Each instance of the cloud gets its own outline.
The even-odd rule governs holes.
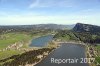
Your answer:
[[[34,0],[29,6],[29,8],[37,7],[39,4],[39,0]]]
[[[91,0],[93,1],[89,0],[33,0],[33,1],[29,6],[29,8],[40,7],[81,7],[81,6],[85,7],[90,5],[90,6],[94,4],[94,5],[99,4],[100,4],[100,3],[97,3],[100,1],[96,0]]]
[[[29,8],[40,7],[71,7],[75,6],[73,1],[71,0],[72,1],[68,0],[33,0],[33,4],[32,2],[29,6]]]

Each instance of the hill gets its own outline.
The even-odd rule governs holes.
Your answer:
[[[51,24],[38,24],[36,25],[6,25],[0,26],[0,32],[3,33],[7,32],[5,33],[10,32],[29,32],[37,30],[49,30],[47,29],[52,30],[60,30],[67,29],[71,29],[75,26],[73,25],[65,25]]]
[[[54,37],[56,39],[58,39],[62,41],[81,41],[81,42],[95,44],[100,43],[100,27],[99,26],[91,25],[87,24],[77,23],[73,29],[71,30],[63,30],[62,32],[62,30],[57,33]]]
[[[79,32],[90,32],[95,33],[96,32],[100,32],[100,26],[93,25],[87,24],[77,23],[73,29],[74,31]]]

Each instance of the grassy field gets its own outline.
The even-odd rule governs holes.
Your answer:
[[[27,43],[32,39],[32,36],[28,34],[24,33],[9,33],[1,35],[0,36],[0,50],[4,49],[8,46],[15,43],[16,42],[23,42],[23,44],[22,48],[26,48],[25,47],[30,44]],[[3,59],[7,58],[11,56],[19,54],[23,52],[24,51],[14,50],[8,50],[4,51],[0,51],[0,60]]]
[[[13,50],[8,50],[10,51],[6,51],[0,52],[0,59],[4,59],[8,57],[10,57],[14,55],[21,54],[22,52],[23,51]]]
[[[99,57],[96,57],[96,61],[100,64],[100,45],[98,45],[97,47],[96,45],[97,52]]]
[[[26,34],[16,33],[6,33],[8,34],[0,35],[0,49],[6,48],[7,46],[15,43],[16,42],[24,41],[23,42],[30,40],[28,39],[32,39],[31,38],[30,36]]]
[[[20,33],[16,32],[18,33],[8,33],[0,35],[0,50],[7,48],[8,46],[16,43],[17,42],[23,42],[23,46],[20,48],[27,48],[25,49],[31,48],[29,46],[29,42],[34,38],[36,38],[43,35],[43,33],[39,34],[30,34],[24,33]],[[23,51],[15,50],[8,50],[4,51],[0,51],[0,60],[5,58],[9,58],[8,57],[22,53],[23,53]]]

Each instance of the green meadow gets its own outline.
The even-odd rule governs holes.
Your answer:
[[[96,61],[100,64],[100,45],[96,46],[96,47],[98,55],[98,57],[96,57]]]
[[[8,46],[15,43],[16,42],[24,41],[23,42],[30,40],[28,39],[31,39],[31,36],[23,33],[8,33],[6,34],[0,35],[0,49],[6,48]]]
[[[32,38],[32,36],[28,34],[24,33],[9,33],[1,35],[0,36],[0,50],[4,49],[10,45],[15,43],[16,42],[23,42],[23,44],[22,48],[26,48],[26,45],[28,45],[28,43]],[[5,51],[0,51],[0,60],[3,59],[7,58],[11,56],[23,53],[23,51],[15,50],[7,50]]]
[[[8,57],[12,57],[11,56],[23,53],[22,51],[14,50],[8,50],[10,51],[6,51],[0,52],[0,59],[4,59]]]

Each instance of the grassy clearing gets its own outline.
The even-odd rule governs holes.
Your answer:
[[[100,65],[100,45],[98,45],[97,47],[96,45],[97,53],[98,57],[94,58],[96,59],[96,63],[97,61]]]
[[[99,45],[95,47],[98,48],[96,49],[100,50],[100,45]]]
[[[21,54],[22,52],[23,51],[13,50],[8,50],[10,51],[6,51],[0,52],[0,59],[4,59],[8,57],[10,57],[14,55]]]
[[[30,39],[32,37],[26,34],[14,33],[6,33],[8,34],[1,35],[0,38],[0,49],[6,48],[7,46],[15,43],[16,42],[23,41],[24,42]]]
[[[33,39],[31,38],[33,37],[29,35],[24,33],[9,33],[1,35],[0,36],[0,50],[1,50],[12,44],[14,44],[16,42],[23,42],[23,47],[21,48],[25,48],[28,44],[29,40]],[[7,50],[5,51],[1,51],[0,54],[0,60],[6,58],[11,57],[11,56],[19,54],[23,52],[24,51],[12,50]]]
[[[100,57],[96,57],[95,61],[96,59],[96,63],[97,61],[100,65]]]
[[[22,42],[23,46],[20,48],[24,48],[28,49],[29,47],[29,42],[31,42],[32,38],[35,38],[41,36],[41,34],[37,34],[33,35],[35,34],[32,35],[24,33],[9,33],[1,35],[0,36],[0,50],[4,49],[8,46],[15,43],[16,42]],[[19,54],[24,52],[25,51],[13,50],[8,50],[4,51],[0,51],[0,60],[6,58],[11,57],[11,56]]]
[[[100,45],[98,45],[97,47],[96,45],[97,55],[100,56]]]

